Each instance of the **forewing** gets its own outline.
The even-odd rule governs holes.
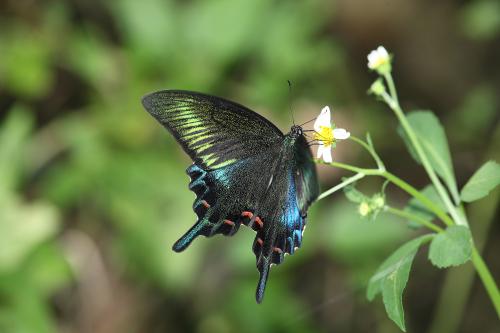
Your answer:
[[[231,164],[239,160],[256,155],[269,148],[283,137],[282,132],[270,122],[260,115],[241,105],[218,97],[193,92],[173,90],[164,90],[147,95],[143,98],[142,102],[146,110],[170,131],[193,161],[207,170],[220,168]]]

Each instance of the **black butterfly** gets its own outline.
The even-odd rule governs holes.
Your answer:
[[[163,125],[176,139],[195,163],[186,169],[191,181],[188,188],[197,194],[193,208],[199,219],[194,226],[172,246],[175,252],[184,251],[198,235],[211,236],[216,234],[233,235],[243,223],[257,232],[253,245],[260,277],[255,295],[258,303],[262,301],[271,264],[283,263],[285,253],[292,254],[301,244],[303,231],[306,223],[307,209],[320,193],[316,171],[312,156],[301,127],[295,124],[286,136],[275,126],[263,117],[243,106],[221,98],[188,91],[165,90],[146,95],[142,101],[145,109]]]

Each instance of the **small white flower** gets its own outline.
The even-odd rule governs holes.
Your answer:
[[[376,50],[371,51],[368,56],[368,67],[373,70],[375,70],[380,74],[387,74],[390,70],[390,56],[386,49],[383,46],[379,46]]]
[[[315,132],[314,139],[319,142],[319,146],[317,152],[317,158],[323,158],[324,162],[328,163],[332,163],[332,157],[331,150],[334,145],[336,140],[344,140],[349,138],[350,134],[347,130],[340,128],[333,128],[331,122],[331,116],[329,107],[325,106],[322,110],[320,114],[317,118],[314,124],[314,128]]]

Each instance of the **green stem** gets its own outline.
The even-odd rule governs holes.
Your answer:
[[[500,319],[500,293],[495,281],[490,272],[484,261],[474,246],[472,253],[471,259],[474,266],[478,274],[482,281],[499,317]]]
[[[434,225],[433,223],[418,216],[396,208],[392,207],[386,205],[384,208],[385,211],[401,217],[407,219],[414,221],[428,228],[429,229],[439,233],[444,231],[443,229],[438,226]]]
[[[376,169],[371,169],[361,168],[338,162],[325,163],[320,160],[315,160],[319,163],[330,165],[339,168],[351,171],[364,176],[380,176],[388,180],[392,183],[400,188],[418,200],[439,218],[447,225],[452,225],[453,221],[442,209],[424,195],[417,189],[412,186],[406,182],[388,171]],[[320,198],[324,198],[323,193]],[[333,189],[327,190],[329,191]]]
[[[317,200],[320,200],[330,195],[348,185],[366,176],[362,173],[358,173],[351,177],[350,177],[337,185],[328,190],[324,192],[319,196]]]
[[[423,204],[430,210],[447,225],[449,226],[454,224],[452,219],[439,207],[431,200],[427,196],[423,195],[420,191],[393,174],[387,171],[385,171],[382,176],[393,183],[418,200]]]
[[[352,135],[348,138],[350,139],[362,146],[364,149],[368,151],[376,163],[379,169],[381,170],[385,170],[385,166],[381,159],[380,158],[371,145],[368,144],[362,140]]]
[[[410,125],[399,104],[395,87],[391,74],[389,73],[384,76],[389,88],[390,96],[386,93],[382,94],[383,99],[394,112],[415,150],[421,162],[429,177],[452,217],[456,224],[467,225],[466,221],[464,221],[458,213],[455,206],[454,206],[449,197],[446,190],[438,178],[420,144],[415,133]]]

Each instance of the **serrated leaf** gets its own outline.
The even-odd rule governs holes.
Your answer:
[[[433,220],[436,217],[434,213],[429,210],[416,198],[413,198],[408,201],[408,203],[404,209],[407,212],[422,218],[429,221]],[[447,211],[446,207],[439,196],[435,188],[431,183],[419,191],[428,198],[444,211]],[[410,227],[416,228],[421,226],[417,221],[409,220]]]
[[[468,227],[459,225],[454,225],[447,228],[444,233],[439,233],[431,242],[429,250],[429,260],[436,266],[440,268],[444,268],[452,266],[457,266],[466,262],[470,259],[472,252],[472,236]]]
[[[480,168],[473,175],[462,189],[461,194],[461,199],[466,202],[471,202],[479,199],[484,197],[488,195],[490,191],[500,184],[500,166],[497,162],[493,161],[488,161]]]
[[[414,111],[407,114],[407,119],[413,129],[427,156],[432,167],[435,171],[444,181],[456,201],[459,199],[458,190],[453,169],[451,157],[445,132],[438,118],[431,111]],[[412,157],[419,163],[421,162],[409,140],[400,125],[397,131],[403,138]]]
[[[413,260],[420,246],[431,239],[435,236],[431,234],[422,236],[414,239],[406,243],[396,250],[389,258],[385,260],[372,277],[369,282],[367,290],[367,297],[371,302],[378,293],[382,293],[384,305],[389,318],[397,324],[401,330],[405,331],[404,314],[402,299],[402,294],[408,280],[409,274]]]

